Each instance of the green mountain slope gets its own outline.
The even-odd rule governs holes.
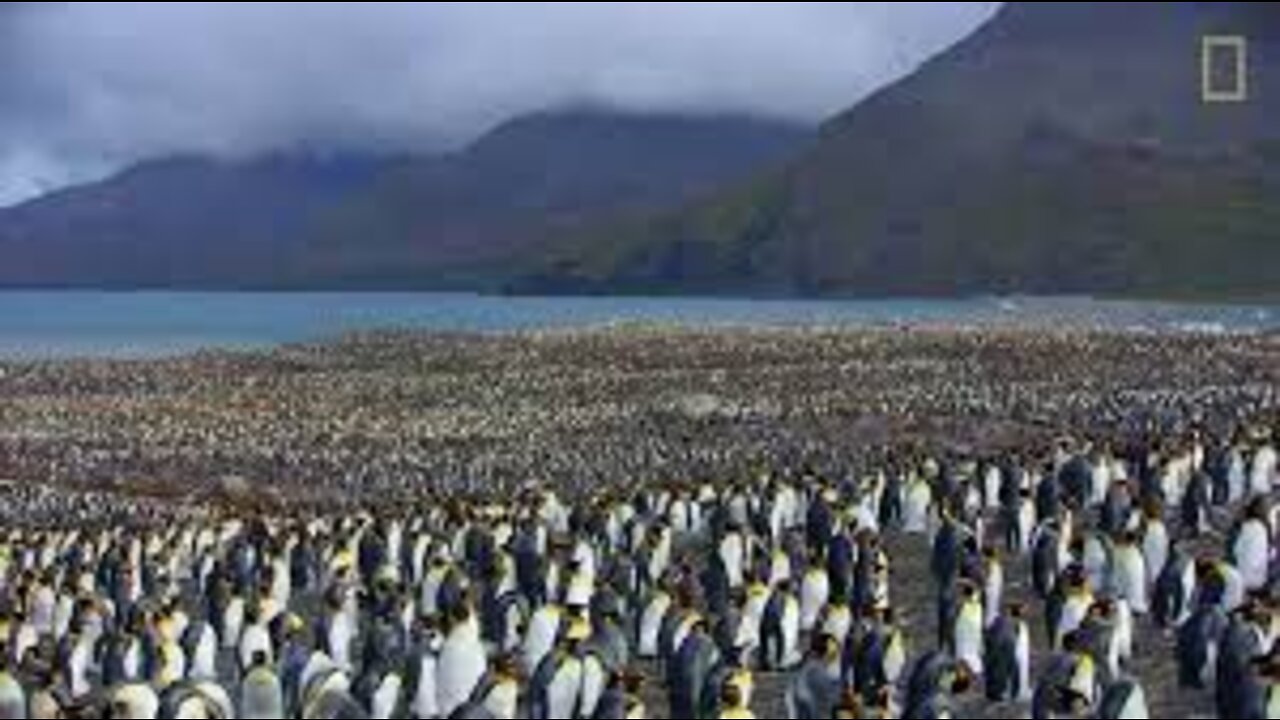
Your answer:
[[[1141,296],[1259,296],[1280,292],[1280,3],[1025,3],[1010,3],[988,25],[908,78],[829,122],[814,146],[783,169],[681,210],[558,238],[514,273],[506,287],[513,292],[678,292],[807,295],[936,295],[1002,293],[1083,293]],[[1200,96],[1200,39],[1220,32],[1248,36],[1250,97],[1246,103],[1207,105]]]

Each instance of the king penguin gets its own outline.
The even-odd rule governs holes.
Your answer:
[[[264,651],[260,651],[251,658],[249,666],[241,683],[241,711],[240,715],[243,720],[270,720],[284,717],[284,701],[280,679],[271,665],[268,655]]]
[[[1145,557],[1138,545],[1138,537],[1134,534],[1126,533],[1116,545],[1113,557],[1112,585],[1115,589],[1117,596],[1127,601],[1134,615],[1145,616],[1149,610],[1149,604],[1147,588],[1150,581],[1150,575],[1147,570]]]
[[[750,708],[740,689],[734,683],[728,683],[721,690],[721,700],[722,710],[718,716],[719,720],[753,720],[757,717]]]
[[[8,647],[0,642],[0,717],[17,720],[27,718],[27,697],[26,692],[22,685],[14,676],[8,668]]]
[[[117,688],[110,694],[109,703],[109,712],[112,720],[156,720],[160,707],[160,701],[158,696],[152,688],[147,685],[134,683],[121,686]]]
[[[829,577],[823,563],[815,563],[803,576],[801,591],[800,614],[800,628],[802,632],[811,634],[817,626],[822,612],[829,604],[831,597],[831,586]]]
[[[534,674],[530,683],[530,712],[532,720],[558,720],[562,718],[570,719],[580,717],[585,675],[585,670],[579,649],[589,636],[589,626],[581,622],[571,622],[554,650],[544,658]]]
[[[1268,509],[1264,500],[1258,497],[1249,507],[1235,534],[1231,548],[1232,558],[1239,572],[1246,591],[1258,590],[1266,586],[1269,578],[1271,557],[1270,530],[1268,523]]]
[[[985,639],[985,653],[986,665],[985,686],[987,699],[994,703],[1025,702],[1030,700],[1032,691],[1030,680],[1031,645],[1029,628],[1025,620],[1022,606],[1016,603],[1010,605],[987,629]]]
[[[452,627],[447,635],[441,652],[438,676],[439,710],[446,717],[467,702],[488,669],[486,654],[480,635],[479,625],[468,604],[464,603],[452,619]]]
[[[427,618],[420,622],[419,639],[414,652],[416,667],[411,668],[410,712],[412,717],[422,720],[440,717],[437,679],[439,671],[440,656],[443,648],[444,641],[433,618]]]
[[[1110,683],[1104,691],[1095,716],[1098,720],[1148,720],[1150,716],[1145,690],[1134,678],[1121,678]]]
[[[985,623],[985,612],[981,596],[978,590],[972,583],[965,582],[961,584],[959,601],[951,634],[951,643],[956,659],[966,665],[976,677],[981,678],[984,674],[983,642]]]
[[[788,717],[794,719],[823,719],[832,717],[840,696],[841,682],[841,647],[834,637],[820,635],[815,638],[807,659],[790,680],[786,698]]]

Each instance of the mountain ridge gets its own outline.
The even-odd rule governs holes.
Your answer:
[[[650,210],[686,199],[778,159],[804,142],[810,131],[798,126],[735,116],[635,115],[598,109],[541,112],[504,122],[459,151],[432,156],[282,153],[242,160],[222,160],[192,155],[147,160],[100,182],[69,188],[0,212],[0,287],[47,287],[241,289],[350,288],[389,289],[450,287],[449,267],[475,265],[542,238],[556,223],[636,209]],[[573,147],[589,147],[591,152],[573,153]]]
[[[1081,294],[1178,297],[1275,294],[1280,283],[1264,270],[1280,260],[1280,126],[1270,118],[1280,117],[1280,14],[1245,3],[1010,3],[985,26],[908,77],[824,124],[818,141],[780,171],[759,176],[714,200],[551,244],[545,260],[507,283],[509,293],[607,292],[846,296],[1017,294]],[[1240,31],[1251,37],[1253,97],[1241,105],[1204,105],[1199,95],[1199,42],[1203,34]]]

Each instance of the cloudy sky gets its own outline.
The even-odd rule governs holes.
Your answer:
[[[571,104],[597,104],[638,111],[739,112],[814,122],[851,104],[960,38],[990,16],[998,2],[854,3],[713,2],[701,3],[269,3],[0,3],[0,206],[66,184],[102,175],[141,159],[182,151],[237,156],[282,149],[431,151],[462,144],[508,116]]]

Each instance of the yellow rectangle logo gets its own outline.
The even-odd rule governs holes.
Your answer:
[[[1201,49],[1202,71],[1202,84],[1201,89],[1202,101],[1207,104],[1248,102],[1249,96],[1249,75],[1248,40],[1244,36],[1228,35],[1203,36]]]

